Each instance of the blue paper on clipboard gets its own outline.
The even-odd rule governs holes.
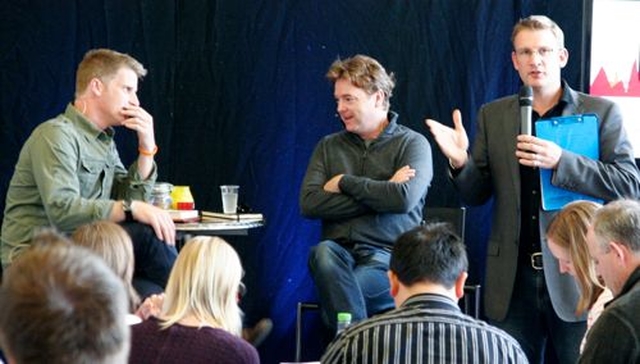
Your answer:
[[[542,139],[552,141],[564,149],[593,159],[599,159],[599,138],[598,117],[594,114],[582,114],[578,115],[567,116],[538,120],[535,125],[536,136]],[[540,169],[542,208],[546,211],[556,210],[560,209],[570,202],[577,200],[588,200],[602,203],[602,201],[591,196],[571,191],[552,185],[551,181],[552,175],[552,170],[548,169]]]

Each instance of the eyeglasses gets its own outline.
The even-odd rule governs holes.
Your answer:
[[[537,49],[522,48],[515,50],[516,56],[522,59],[528,59],[532,58],[536,54],[543,58],[549,57],[552,54],[557,50],[556,48],[546,47],[541,47]]]

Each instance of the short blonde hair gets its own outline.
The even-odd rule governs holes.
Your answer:
[[[188,241],[181,249],[170,275],[165,292],[165,299],[162,314],[162,328],[168,328],[190,314],[195,316],[198,321],[213,327],[220,328],[237,336],[241,336],[242,322],[242,313],[238,305],[238,294],[243,272],[239,256],[231,246],[219,237],[197,236]]]
[[[73,233],[71,238],[75,244],[88,248],[102,258],[118,277],[122,279],[129,296],[130,309],[134,313],[140,302],[139,296],[132,285],[135,260],[134,261],[133,245],[131,239],[127,232],[119,225],[110,221],[102,220],[89,223],[78,227]]]
[[[106,83],[114,77],[121,68],[128,68],[135,72],[139,79],[147,75],[147,71],[141,63],[129,55],[108,49],[95,49],[87,52],[78,66],[76,73],[76,86],[75,97],[78,98],[86,89],[92,79],[97,78]]]
[[[517,35],[524,30],[548,30],[552,32],[557,40],[557,44],[559,48],[564,48],[564,34],[561,28],[552,20],[546,16],[540,15],[532,15],[528,17],[520,20],[514,27],[512,33],[511,40],[513,45]]]

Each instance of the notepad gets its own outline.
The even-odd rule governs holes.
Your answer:
[[[598,117],[594,114],[583,114],[579,115],[566,116],[539,120],[535,123],[536,136],[542,139],[548,140],[555,143],[565,150],[597,160],[599,157],[599,138]],[[567,203],[578,200],[588,200],[602,203],[603,201],[588,195],[564,189],[553,185],[551,181],[553,171],[549,169],[540,169],[542,209],[546,211],[558,210],[565,206]]]

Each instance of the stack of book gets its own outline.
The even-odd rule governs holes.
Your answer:
[[[223,220],[234,221],[238,221],[263,220],[263,215],[260,213],[248,213],[228,214],[217,212],[202,211],[202,222],[214,222]]]
[[[198,222],[201,220],[199,210],[176,210],[172,209],[168,211],[169,213],[175,223],[187,223]]]

